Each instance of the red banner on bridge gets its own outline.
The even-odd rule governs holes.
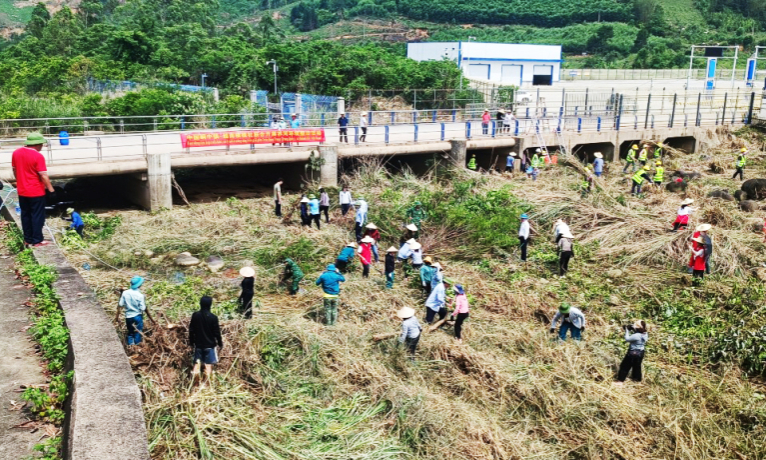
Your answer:
[[[265,144],[297,143],[304,142],[325,142],[325,134],[324,129],[287,129],[281,130],[269,129],[267,130],[229,131],[213,132],[205,132],[181,134],[182,148],[236,145]]]

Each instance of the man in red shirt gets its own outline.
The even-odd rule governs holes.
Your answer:
[[[47,169],[44,157],[40,152],[47,141],[41,133],[30,133],[27,138],[25,146],[14,151],[12,155],[12,166],[18,194],[24,240],[27,245],[42,246],[49,244],[44,239],[42,230],[45,222],[46,189],[53,194],[54,190],[47,173]]]

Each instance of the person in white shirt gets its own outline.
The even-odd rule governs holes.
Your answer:
[[[361,142],[365,142],[366,140],[367,131],[368,123],[367,112],[363,112],[361,113],[360,114],[360,118],[359,125],[361,129],[362,133],[359,140]]]
[[[342,216],[346,216],[349,210],[352,206],[353,201],[351,193],[346,185],[339,194],[339,203],[341,207]]]
[[[521,259],[524,263],[527,259],[527,248],[529,240],[531,228],[529,223],[527,214],[520,215],[521,221],[519,232],[520,245],[521,253]]]
[[[510,133],[515,123],[515,117],[513,114],[512,110],[509,110],[504,116],[503,121],[504,129],[505,133]]]
[[[562,219],[558,219],[554,225],[554,231],[555,243],[559,244],[558,243],[560,239],[562,234],[571,233],[571,231],[567,223]]]
[[[693,199],[687,198],[681,202],[681,204],[677,211],[677,217],[673,224],[673,227],[671,231],[677,231],[681,228],[686,229],[688,226],[689,218],[693,211],[693,209],[690,205],[693,203]]]

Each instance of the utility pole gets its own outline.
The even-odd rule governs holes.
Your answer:
[[[266,65],[270,65],[270,63],[273,67],[274,79],[274,94],[278,94],[278,85],[277,78],[278,68],[277,63],[275,60],[271,60],[266,62]]]

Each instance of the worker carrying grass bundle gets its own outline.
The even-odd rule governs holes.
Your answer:
[[[191,320],[189,326],[189,344],[193,349],[193,359],[194,363],[192,375],[195,379],[199,376],[201,364],[204,363],[206,378],[209,380],[212,373],[212,366],[218,362],[218,356],[215,347],[223,348],[223,344],[220,329],[218,317],[211,312],[213,299],[209,296],[205,296],[200,299],[200,310],[192,314]]]
[[[634,195],[640,195],[641,191],[642,184],[646,181],[651,182],[652,180],[649,174],[651,167],[647,165],[645,165],[634,174],[632,178],[632,186],[631,193]]]
[[[638,145],[633,144],[628,151],[626,158],[626,163],[623,170],[623,174],[626,173],[628,168],[631,167],[633,172],[637,171],[636,170],[636,156],[638,149]]]
[[[355,253],[356,243],[350,242],[344,248],[336,259],[336,263],[335,264],[341,273],[346,273],[347,271],[348,264],[353,261],[355,257]]]
[[[565,302],[560,305],[557,312],[553,317],[550,328],[550,333],[554,333],[558,322],[561,321],[561,326],[559,330],[559,337],[561,341],[565,341],[567,336],[567,331],[570,331],[571,337],[575,340],[581,340],[582,333],[585,329],[586,322],[583,312],[577,308],[571,306]]]
[[[254,294],[254,282],[255,270],[251,267],[243,267],[239,272],[243,279],[241,283],[241,293],[238,299],[238,303],[240,311],[246,319],[250,319],[252,316],[252,301]]]
[[[451,316],[453,321],[455,321],[454,328],[455,337],[458,342],[462,344],[462,327],[463,323],[469,316],[469,310],[470,312],[467,296],[462,285],[456,284],[454,287],[455,297],[451,300],[450,307],[454,306],[454,310]]]
[[[115,322],[119,322],[120,308],[125,308],[125,318],[127,331],[126,340],[128,346],[140,344],[142,342],[144,325],[143,318],[144,312],[152,322],[156,324],[146,305],[144,295],[139,291],[144,282],[144,278],[135,275],[130,282],[130,289],[122,292],[120,298],[116,312]]]
[[[648,340],[647,326],[644,320],[636,320],[633,325],[625,325],[620,332],[624,332],[624,340],[630,344],[627,353],[621,363],[619,369],[616,381],[613,384],[617,386],[622,386],[629,373],[631,373],[631,380],[637,382],[641,382],[642,378],[642,363],[645,352],[645,345]]]
[[[431,292],[431,285],[433,274],[435,270],[432,266],[432,259],[430,256],[426,256],[423,260],[424,264],[420,269],[421,285],[427,297]]]
[[[289,291],[290,295],[296,295],[299,291],[299,283],[304,278],[304,274],[296,262],[289,258],[285,258],[285,268],[283,274],[282,283],[286,283],[292,278],[292,282]]]
[[[732,180],[736,178],[739,174],[740,180],[744,180],[743,174],[746,163],[746,156],[748,152],[747,148],[744,147],[740,149],[740,153],[735,163],[736,170],[733,176],[732,175]]]
[[[671,231],[675,232],[682,228],[682,229],[686,229],[688,226],[689,218],[692,213],[694,209],[690,206],[695,200],[688,198],[682,201],[677,211],[677,215],[676,219],[673,224]]]
[[[419,322],[415,316],[415,310],[410,307],[403,307],[397,312],[397,316],[402,320],[402,331],[398,341],[406,346],[411,358],[415,355],[422,330]]]
[[[368,278],[373,256],[372,251],[372,245],[374,241],[371,237],[365,236],[361,241],[358,251],[359,257],[363,268],[363,272],[362,274],[363,278]]]
[[[438,314],[440,320],[446,317],[448,311],[446,307],[446,293],[445,282],[442,269],[441,264],[437,262],[433,266],[435,270],[432,279],[432,290],[426,301],[426,321],[428,324],[432,324],[436,315]]]
[[[335,325],[338,316],[338,312],[340,288],[340,283],[345,281],[345,277],[341,274],[333,264],[329,264],[323,274],[317,279],[315,284],[321,286],[323,290],[324,296],[323,306],[324,306],[326,323],[329,327]]]
[[[386,279],[386,289],[392,289],[394,285],[395,275],[395,271],[396,255],[398,251],[395,247],[391,246],[387,251],[385,258],[385,262],[384,271]]]

